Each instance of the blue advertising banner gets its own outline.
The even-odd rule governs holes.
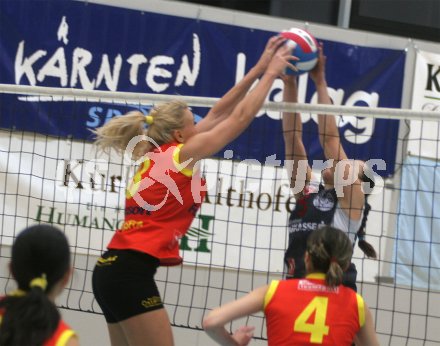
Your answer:
[[[0,1],[0,83],[85,89],[220,97],[256,62],[269,37],[276,33],[192,19],[81,2],[64,0],[60,1]],[[355,46],[333,41],[323,41],[327,58],[327,77],[334,104],[399,108],[401,104],[405,51]],[[114,116],[138,108],[147,113],[148,107],[124,104],[74,102],[67,99],[37,99],[2,94],[0,100],[0,127],[82,139],[92,139],[90,130],[102,125]],[[377,172],[384,176],[393,174],[399,121],[379,119],[359,118],[353,116],[339,119],[342,140],[349,157],[361,159],[385,159],[388,169]],[[283,149],[280,116],[278,112],[261,113],[248,130],[227,148],[233,150],[235,159],[256,159],[264,163],[266,157],[276,154],[278,159],[283,159]],[[322,159],[322,154],[316,134],[317,128],[314,116],[303,115],[304,129],[304,141],[313,159]],[[300,80],[301,102],[315,102],[313,84],[304,78]],[[273,86],[269,100],[281,102],[282,82],[278,79]],[[207,110],[196,110],[202,117]]]

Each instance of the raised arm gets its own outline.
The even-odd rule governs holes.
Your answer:
[[[239,329],[232,335],[228,333],[224,326],[231,321],[244,317],[263,310],[264,304],[264,297],[269,286],[264,286],[256,289],[240,299],[230,302],[211,311],[203,320],[203,327],[209,336],[221,345],[247,345],[252,337],[253,335],[253,328],[249,327],[242,327]]]
[[[266,70],[277,48],[286,40],[280,36],[273,36],[268,41],[263,52],[255,66],[250,69],[248,73],[219,100],[202,120],[197,124],[196,128],[199,133],[207,131],[211,129],[230,115],[232,111],[237,105],[242,100],[253,84]]]
[[[318,127],[319,139],[324,151],[325,157],[328,159],[333,159],[336,161],[348,159],[347,158],[346,154],[341,144],[340,139],[339,132],[334,115],[328,115],[318,114]],[[319,54],[318,62],[316,66],[309,74],[315,85],[319,104],[326,104],[331,105],[332,101],[328,93],[327,84],[325,73],[326,58],[323,53],[323,48],[321,43],[318,48]]]
[[[296,198],[300,196],[304,186],[311,180],[311,169],[308,164],[306,151],[302,139],[302,121],[300,113],[294,113],[284,112],[282,116],[282,121],[283,135],[285,147],[285,166],[290,176],[291,186],[294,192]],[[296,103],[298,99],[297,81],[295,76],[291,75],[286,75],[282,78],[284,83],[283,98],[283,102],[289,102]]]
[[[324,175],[325,183],[333,185],[339,181],[348,181],[352,183],[343,186],[343,196],[338,198],[342,208],[349,211],[349,217],[352,219],[359,219],[362,214],[362,210],[364,203],[364,195],[361,189],[361,185],[358,177],[357,170],[354,166],[354,160],[346,161],[347,166],[339,172],[341,176],[337,177],[333,174],[330,180]],[[338,163],[342,160],[348,160],[347,155],[341,143],[339,132],[334,115],[330,115],[318,114],[318,123],[319,139],[324,151],[324,154],[327,160],[331,159],[334,160],[333,172],[339,173],[335,168]],[[314,81],[318,98],[318,103],[331,105],[332,102],[328,92],[325,71],[326,58],[323,53],[323,48],[321,43],[319,49],[319,56],[317,65],[310,73],[310,78]],[[350,170],[348,165],[349,161],[353,164]],[[352,173],[357,175],[351,178]]]
[[[192,158],[191,164],[187,166],[190,168],[199,160],[210,156],[216,153],[242,133],[249,125],[262,106],[274,80],[283,72],[286,67],[294,68],[289,61],[297,58],[291,56],[291,49],[284,45],[280,47],[272,58],[265,72],[255,88],[244,97],[233,110],[230,116],[208,131],[196,134],[189,139],[182,148],[180,155],[180,161],[183,162]]]

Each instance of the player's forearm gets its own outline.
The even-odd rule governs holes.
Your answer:
[[[205,329],[206,333],[215,341],[219,344],[225,346],[237,346],[238,344],[233,338],[231,334],[228,333],[226,329],[222,326],[223,327],[216,327]]]
[[[189,157],[193,158],[197,160],[208,157],[216,153],[229,143],[235,139],[247,128],[261,108],[276,76],[269,73],[265,73],[255,88],[249,93],[245,97],[234,109],[231,115],[210,130],[199,134],[190,139],[185,146],[188,153],[190,153]]]
[[[247,123],[251,121],[262,107],[265,100],[274,81],[277,76],[269,72],[265,72],[256,86],[237,106],[233,113],[235,120],[240,121]]]
[[[339,142],[339,132],[337,127],[335,115],[328,115],[318,114],[318,123],[319,137],[321,145],[325,148],[326,145],[330,145],[335,141]],[[331,105],[332,103],[331,99],[328,92],[326,80],[321,81],[316,83],[316,89],[318,97],[318,104],[324,104]]]
[[[247,93],[253,84],[257,79],[260,75],[259,71],[254,67],[233,87],[215,104],[210,113],[212,113],[214,117],[227,117],[235,107],[244,97]]]
[[[301,117],[299,113],[287,112],[283,112],[282,116],[282,120],[283,136],[285,144],[286,152],[286,159],[293,159],[293,148],[297,146],[298,141],[302,143],[302,121]],[[284,82],[283,99],[284,102],[295,103],[298,101],[296,80],[295,81],[289,77],[286,77]]]

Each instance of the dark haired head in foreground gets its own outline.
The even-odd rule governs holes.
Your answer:
[[[0,345],[50,345],[55,344],[62,338],[68,342],[64,345],[71,346],[79,345],[74,332],[61,320],[60,315],[54,302],[55,298],[60,294],[70,278],[71,272],[69,244],[63,232],[54,226],[40,224],[29,227],[20,232],[13,243],[10,266],[11,273],[17,284],[17,289],[0,300]]]

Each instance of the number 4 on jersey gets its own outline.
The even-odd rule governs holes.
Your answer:
[[[322,344],[324,336],[328,335],[329,331],[329,326],[325,325],[326,320],[328,301],[328,297],[315,297],[306,307],[297,318],[294,325],[294,331],[297,332],[307,333],[310,334],[310,342],[317,344]],[[308,322],[314,313],[315,317],[313,323]]]

